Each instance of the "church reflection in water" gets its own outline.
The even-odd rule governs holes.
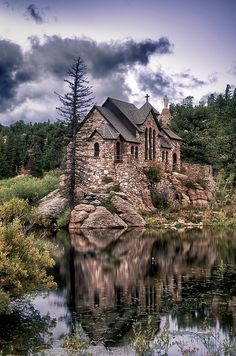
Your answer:
[[[122,234],[121,230],[103,231],[86,231],[80,234],[71,235],[70,268],[70,276],[68,283],[70,292],[69,303],[91,340],[102,341],[107,345],[116,342],[132,330],[132,324],[137,320],[143,320],[152,314],[156,330],[160,328],[160,317],[165,314],[175,319],[179,328],[201,327],[206,320],[211,327],[219,323],[223,330],[235,332],[236,328],[236,260],[236,237],[235,233],[229,232],[222,236],[220,232],[204,230],[198,230],[180,233],[173,232],[163,233],[148,233],[138,229],[133,229]]]

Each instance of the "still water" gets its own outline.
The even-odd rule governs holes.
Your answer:
[[[102,355],[108,353],[123,355],[134,355],[133,341],[140,335],[148,337],[147,332],[150,324],[156,345],[156,355],[191,355],[223,355],[227,347],[233,356],[235,350],[232,346],[236,336],[236,231],[228,230],[213,230],[209,229],[180,231],[148,231],[133,229],[127,232],[117,231],[88,231],[83,235],[75,234],[68,237],[60,231],[55,242],[55,252],[58,260],[53,272],[59,289],[45,293],[41,292],[30,296],[24,300],[14,302],[14,314],[0,318],[0,355],[15,355],[42,354],[50,354],[50,350],[61,350],[64,335],[76,331],[93,345],[89,352]]]

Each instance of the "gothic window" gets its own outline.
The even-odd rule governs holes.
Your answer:
[[[94,145],[94,157],[99,157],[100,151],[99,143],[96,142]]]
[[[131,146],[131,155],[134,155],[134,146]]]
[[[149,160],[152,160],[152,128],[149,128]]]
[[[153,130],[153,160],[157,159],[156,158],[156,132],[157,131]]]
[[[135,150],[135,158],[138,159],[138,147],[136,145]]]
[[[118,140],[118,142],[116,142],[115,151],[115,162],[117,163],[121,163],[122,161],[122,155],[121,144]]]
[[[148,158],[148,130],[146,127],[145,132],[145,160],[149,159]]]
[[[162,162],[166,161],[165,160],[165,151],[162,151]]]
[[[177,167],[177,154],[175,153],[173,153],[173,169],[174,171]]]

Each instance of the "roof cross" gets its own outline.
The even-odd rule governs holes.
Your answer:
[[[150,96],[147,94],[146,93],[145,99],[146,97],[146,101],[147,103]]]

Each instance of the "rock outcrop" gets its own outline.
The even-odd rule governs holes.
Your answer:
[[[146,223],[142,216],[136,211],[131,203],[127,201],[124,194],[115,194],[111,199],[111,201],[117,214],[119,214],[120,218],[128,224],[134,227],[143,227],[147,224]]]
[[[79,204],[74,209],[71,214],[71,218],[69,226],[69,231],[88,229],[126,229],[127,225],[117,214],[113,214],[104,207],[102,206],[96,206],[91,205]]]
[[[83,222],[81,226],[81,229],[105,229],[109,228],[112,229],[123,228],[127,228],[127,224],[116,214],[113,214],[104,207],[103,206],[99,206],[97,207],[96,207],[95,211],[89,214],[88,218],[86,218]]]
[[[82,203],[75,207],[71,214],[71,218],[69,227],[70,231],[75,231],[91,229],[126,229],[128,225],[136,227],[144,227],[146,224],[142,216],[138,213],[127,199],[126,195],[123,193],[119,193],[111,192],[109,198],[110,204],[112,208],[112,212],[108,210],[105,206],[97,205],[98,200],[96,198],[93,203],[87,204]]]
[[[57,189],[46,196],[40,200],[38,206],[38,210],[41,214],[44,217],[50,219],[54,219],[64,212],[64,211],[69,205],[69,199],[61,195],[61,193],[59,189]]]
[[[191,205],[196,206],[203,206],[207,207],[212,198],[215,191],[215,187],[212,181],[209,180],[205,182],[203,180],[202,185],[195,180],[191,180],[187,174],[183,174],[176,172],[174,172],[171,174],[166,173],[156,187],[156,191],[161,193],[165,195],[168,202],[170,203],[179,204],[183,206],[187,206]]]

